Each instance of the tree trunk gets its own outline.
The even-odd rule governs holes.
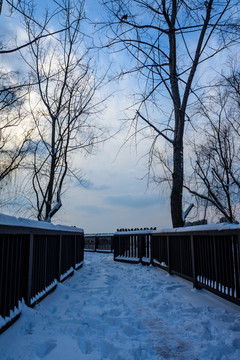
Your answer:
[[[175,136],[173,150],[173,168],[171,198],[171,214],[173,227],[184,227],[184,221],[182,212],[183,180],[184,175],[183,148],[184,119],[184,112],[179,109],[175,109]]]
[[[171,214],[173,227],[182,227],[184,224],[184,222],[182,214],[182,202],[183,180],[183,146],[182,142],[180,143],[175,145],[173,151],[173,177],[172,181],[171,200]]]

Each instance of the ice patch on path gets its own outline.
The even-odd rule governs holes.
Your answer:
[[[86,253],[83,267],[63,283],[59,285],[55,291],[32,309],[24,305],[20,319],[4,333],[0,335],[0,360],[102,360],[161,360],[165,359],[190,360],[240,360],[240,308],[204,290],[198,291],[192,291],[192,284],[174,276],[166,276],[166,272],[156,267],[147,267],[140,264],[129,264],[118,262],[113,262],[113,254]]]

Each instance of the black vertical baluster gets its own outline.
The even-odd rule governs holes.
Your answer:
[[[21,301],[21,289],[22,273],[23,269],[22,268],[22,256],[23,240],[23,236],[19,236],[18,243],[18,252],[17,256],[18,260],[17,274],[17,280],[16,297],[16,306],[19,300]]]
[[[215,272],[216,286],[214,283],[214,288],[217,289],[218,289],[219,285],[219,281],[218,266],[217,249],[217,237],[215,237],[217,236],[213,237],[214,253],[214,268]]]
[[[29,305],[30,305],[31,295],[32,291],[33,273],[33,255],[34,247],[33,240],[34,235],[32,234],[30,234],[29,245],[29,255],[28,272],[28,279],[26,279],[28,284],[27,289],[27,295],[26,304]]]
[[[235,285],[236,289],[236,298],[240,300],[240,235],[238,234],[234,242],[234,251],[235,275],[236,281]]]
[[[233,236],[229,236],[228,241],[229,249],[228,253],[229,257],[229,296],[233,296],[234,290],[234,274],[233,257]]]
[[[179,248],[180,260],[179,258],[180,262],[179,267],[180,274],[184,274],[183,269],[184,258],[183,258],[185,250],[186,245],[185,247],[184,237],[180,236],[178,240],[179,244]],[[177,255],[176,253],[176,257],[177,259]]]
[[[135,257],[138,258],[139,258],[139,251],[138,236],[136,235],[134,235],[135,250]]]
[[[225,237],[221,236],[220,241],[220,259],[221,277],[221,292],[225,294],[226,274],[225,267],[226,262],[225,253],[225,245],[224,238]]]
[[[43,256],[44,270],[43,268],[44,272],[43,283],[44,283],[43,285],[43,289],[47,289],[45,288],[49,285],[48,280],[49,272],[48,274],[47,261],[48,260],[47,257],[48,239],[48,236],[46,236],[48,235],[44,236],[43,240],[41,241],[43,241],[44,249],[44,258]]]
[[[13,310],[12,296],[14,283],[14,248],[16,235],[12,236],[9,242],[9,270],[8,291],[8,296],[9,296],[8,300],[8,304],[9,310]]]
[[[41,235],[40,237],[39,235],[39,250],[38,254],[40,255],[39,258],[39,273],[38,271],[39,277],[39,283],[37,291],[37,293],[41,291],[42,290],[44,286],[43,287],[44,270],[44,260],[45,256],[44,251],[44,239],[45,237]]]
[[[151,255],[150,259],[150,263],[153,264],[153,251],[154,253],[153,246],[154,248],[153,241],[153,237],[154,236],[150,235],[150,253]]]
[[[205,285],[206,281],[206,272],[205,257],[205,245],[208,240],[208,238],[206,235],[203,239],[202,244],[202,280]]]
[[[207,243],[207,268],[208,276],[207,274],[208,278],[208,282],[207,286],[211,288],[212,275],[211,272],[211,239],[209,236]]]
[[[211,237],[209,237],[209,243],[210,259],[210,270],[211,276],[210,274],[211,278],[210,287],[213,288],[214,286],[215,277],[214,274],[214,264],[213,247],[213,238]]]
[[[221,292],[222,292],[223,276],[221,263],[223,258],[222,253],[222,239],[223,238],[219,237],[216,239],[218,240],[217,243],[218,244],[217,249],[217,258],[218,268],[219,282],[218,291]]]
[[[61,276],[62,260],[62,255],[61,257],[62,251],[62,235],[61,233],[58,237],[58,275],[57,280],[60,281]]]
[[[136,257],[136,251],[134,241],[134,235],[131,235],[131,255],[132,257]]]
[[[74,242],[74,267],[72,268],[76,269],[77,259],[77,244],[76,235],[73,236]]]
[[[223,253],[223,260],[222,267],[224,279],[223,283],[224,287],[223,293],[226,294],[228,290],[227,291],[228,285],[228,249],[227,238],[224,236],[223,238],[222,236]]]
[[[191,240],[190,238],[191,244],[191,249],[192,265],[192,271],[193,283],[193,287],[196,288],[197,288],[197,278],[196,274],[195,257],[195,244],[193,235],[191,235]]]
[[[9,247],[10,247],[11,236],[8,236],[7,238],[6,251],[6,264],[5,283],[5,294],[3,293],[4,302],[3,300],[4,306],[4,312],[3,310],[4,317],[6,317],[10,315],[9,302],[9,279],[10,261],[10,251]]]
[[[171,237],[167,236],[167,250],[168,266],[168,271],[170,275],[171,273],[171,255],[170,242],[170,238]]]
[[[15,305],[18,309],[18,307],[16,303],[16,297],[18,282],[17,284],[18,276],[18,272],[17,274],[18,266],[18,245],[19,235],[15,235],[14,239],[13,248],[13,261],[12,265],[13,269],[12,276],[12,281],[13,287],[12,285],[11,303],[11,309],[14,309]]]
[[[198,235],[198,246],[197,257],[198,261],[197,262],[198,264],[198,268],[199,280],[202,284],[203,283],[202,278],[203,280],[203,274],[202,257],[202,247],[203,237]]]
[[[230,250],[229,254],[230,258],[229,260],[230,260],[231,267],[230,265],[231,274],[230,279],[231,277],[230,283],[231,281],[231,296],[234,297],[235,289],[235,278],[234,280],[235,275],[235,271],[234,256],[234,237],[233,234],[230,238]]]
[[[5,246],[4,236],[0,235],[0,293],[3,294],[4,290],[4,283],[3,279],[4,273],[4,254]],[[0,296],[0,315],[3,316],[3,298],[4,297]]]

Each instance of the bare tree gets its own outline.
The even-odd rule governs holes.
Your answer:
[[[96,72],[93,68],[89,51],[84,43],[85,38],[81,30],[84,22],[84,1],[76,1],[64,0],[58,3],[62,8],[59,20],[63,27],[67,30],[50,38],[42,38],[31,43],[32,38],[36,39],[35,33],[37,30],[30,20],[26,19],[26,27],[28,32],[30,47],[30,57],[24,57],[31,69],[31,76],[38,85],[32,87],[30,99],[31,116],[35,124],[37,132],[36,138],[32,143],[32,151],[33,155],[32,168],[33,172],[32,179],[32,186],[35,193],[37,214],[38,220],[50,221],[62,205],[61,197],[66,176],[73,174],[71,164],[72,154],[83,152],[90,153],[94,145],[104,139],[104,131],[91,116],[97,117],[96,112],[102,108],[102,100],[96,96],[103,83],[105,77],[98,78]]]
[[[52,3],[56,5],[55,10],[51,15],[51,18],[49,17],[45,18],[42,22],[38,20],[33,11],[34,7],[34,1],[22,0],[5,0],[6,6],[7,8],[6,13],[10,16],[13,14],[17,14],[19,17],[19,19],[24,21],[27,19],[31,22],[35,24],[38,30],[34,37],[23,43],[19,44],[15,41],[15,45],[11,40],[11,45],[9,48],[9,38],[5,43],[2,39],[0,50],[0,55],[5,54],[9,54],[14,53],[25,48],[26,48],[40,39],[55,35],[56,35],[67,30],[69,28],[64,28],[60,25],[59,29],[54,31],[50,31],[48,26],[50,19],[57,18],[62,9],[60,5],[59,7],[57,1],[53,0]],[[2,12],[3,0],[0,3],[0,16]],[[17,31],[16,33],[16,39],[17,37]]]
[[[31,130],[23,125],[25,114],[23,108],[24,100],[28,92],[28,85],[25,89],[24,85],[18,86],[17,74],[13,72],[7,73],[0,72],[0,79],[1,83],[0,90],[0,154],[1,158],[0,169],[0,184],[5,178],[5,182],[13,172],[19,168],[28,153]]]
[[[185,124],[190,118],[188,109],[190,100],[198,99],[201,90],[208,80],[200,84],[196,76],[199,66],[209,61],[216,55],[227,49],[233,43],[233,39],[239,32],[239,26],[235,25],[239,10],[239,2],[234,0],[224,2],[215,0],[203,1],[193,1],[171,0],[167,1],[137,0],[126,1],[122,0],[107,0],[103,1],[109,12],[107,23],[111,30],[108,46],[118,46],[118,50],[126,50],[131,57],[129,64],[135,64],[130,68],[124,70],[129,73],[139,73],[142,89],[142,97],[139,101],[138,107],[133,122],[133,128],[136,133],[147,127],[155,132],[154,145],[160,139],[167,142],[172,151],[171,184],[171,212],[173,227],[179,227],[184,225],[182,206],[184,171],[184,138]]]
[[[204,200],[211,209],[215,209],[217,213],[222,215],[228,222],[232,223],[236,221],[240,207],[239,199],[240,183],[240,173],[239,169],[240,161],[239,129],[240,99],[240,94],[239,90],[240,78],[239,73],[235,72],[229,77],[225,77],[223,81],[218,85],[199,112],[199,115],[205,120],[204,137],[199,145],[199,140],[195,142],[193,148],[194,152],[192,163],[194,170],[191,183],[184,187],[198,199]]]
[[[7,69],[1,66],[0,71],[0,118],[1,122],[0,127],[0,154],[1,158],[0,171],[0,181],[7,180],[14,170],[17,170],[22,163],[28,152],[31,131],[29,128],[29,122],[25,119],[26,114],[23,109],[23,105],[29,89],[30,83],[22,78],[16,69],[10,71],[11,65]],[[45,18],[42,23],[35,18],[33,10],[33,2],[14,0],[4,0],[5,10],[6,11],[2,12],[3,1],[0,2],[0,16],[8,16],[17,15],[19,20],[28,20],[38,28],[36,35],[31,41],[21,44],[17,44],[17,29],[16,32],[16,38],[10,38],[7,33],[3,34],[1,38],[0,55],[5,55],[14,53],[29,46],[39,39],[49,37],[67,30],[61,26],[57,31],[49,31],[47,27],[49,19]],[[57,6],[55,11],[53,12],[52,17],[56,17],[61,9]],[[11,57],[9,57],[9,65],[11,62]]]

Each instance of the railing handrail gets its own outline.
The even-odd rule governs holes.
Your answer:
[[[14,229],[16,228],[21,231],[24,231],[24,229],[27,229],[27,231],[31,230],[32,231],[36,230],[41,231],[52,231],[63,232],[84,233],[84,229],[71,226],[60,225],[58,224],[56,225],[52,223],[44,221],[38,221],[30,219],[27,219],[19,217],[19,218],[3,214],[0,213],[0,227],[3,228],[10,229]]]

